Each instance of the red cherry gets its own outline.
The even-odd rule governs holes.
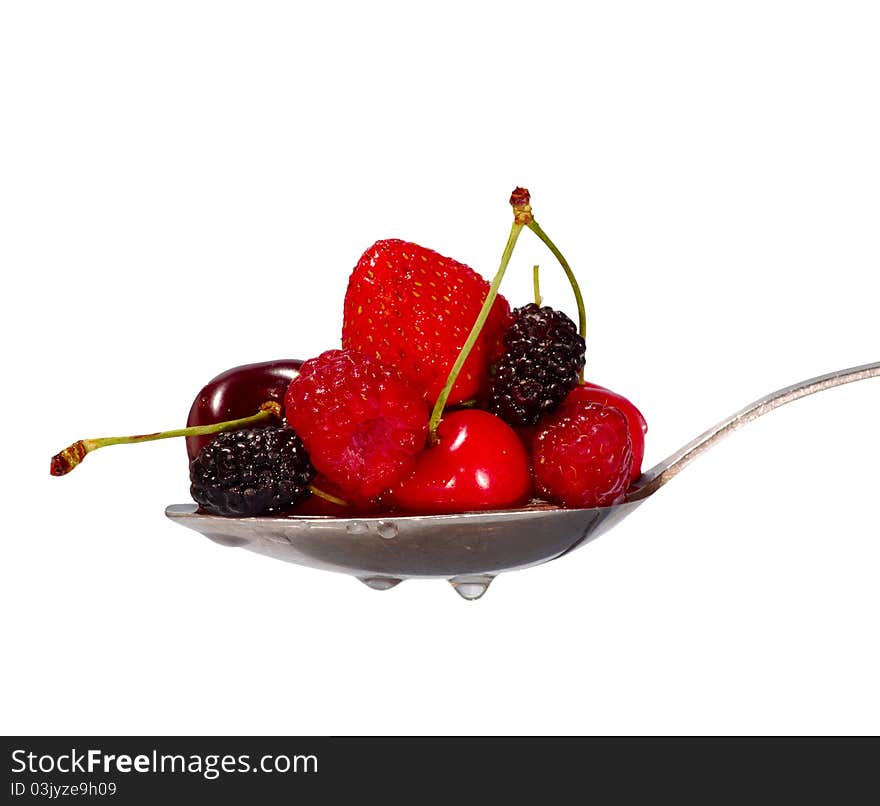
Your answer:
[[[621,395],[596,384],[586,383],[573,389],[562,403],[560,408],[570,407],[584,402],[597,403],[603,406],[611,406],[620,410],[627,420],[632,446],[633,463],[631,477],[631,481],[635,481],[641,474],[641,467],[644,455],[645,438],[648,428],[645,418],[632,402]]]
[[[415,471],[392,489],[390,498],[393,504],[407,511],[431,514],[509,508],[524,504],[532,490],[527,453],[516,433],[498,417],[482,410],[460,410],[446,414],[437,430],[438,444],[424,451],[417,457]]]
[[[209,425],[252,415],[265,401],[276,401],[283,405],[284,396],[290,383],[298,374],[302,362],[295,359],[282,359],[244,365],[229,369],[214,378],[200,390],[192,404],[186,426]],[[186,442],[190,461],[195,458],[202,447],[213,439],[215,435],[187,437]]]

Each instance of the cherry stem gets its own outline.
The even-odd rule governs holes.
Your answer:
[[[542,303],[542,298],[540,293],[539,272],[539,265],[533,265],[533,278],[534,300],[536,305],[540,307]]]
[[[573,291],[576,300],[578,311],[578,326],[581,337],[586,339],[586,317],[584,303],[579,285],[573,271],[565,258],[553,242],[533,217],[527,225],[550,250],[561,265],[567,276]]]
[[[348,507],[349,503],[346,501],[322,490],[314,485],[309,485],[309,490],[317,497],[334,504],[344,507]]]
[[[53,457],[50,466],[50,475],[59,476],[67,474],[80,464],[87,454],[97,449],[111,445],[137,443],[177,437],[204,436],[258,424],[270,419],[281,419],[282,413],[280,404],[275,401],[267,401],[261,405],[257,413],[247,417],[218,423],[153,433],[121,437],[109,437],[79,440]]]
[[[517,240],[524,225],[514,206],[515,217],[501,260],[499,268],[492,282],[482,307],[473,326],[450,371],[445,384],[434,406],[429,422],[429,440],[432,445],[437,441],[436,432],[441,420],[447,400],[461,370],[481,332],[497,296],[500,285],[513,252]]]
[[[532,216],[527,225],[550,250],[562,267],[567,276],[576,300],[578,311],[578,332],[582,338],[586,340],[586,317],[583,297],[578,283],[573,271],[564,256]],[[579,374],[579,381],[583,384],[584,374],[582,369]]]

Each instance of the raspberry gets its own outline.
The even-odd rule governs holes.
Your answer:
[[[370,356],[350,350],[331,350],[302,364],[299,376],[291,382],[285,397],[286,419],[301,437],[317,470],[338,486],[344,497],[354,502],[361,502],[374,498],[412,469],[416,454],[424,448],[428,424],[428,411],[424,393],[405,381],[398,372]]]
[[[536,487],[541,495],[553,502],[566,507],[585,508],[608,506],[622,501],[629,484],[633,461],[632,444],[626,417],[616,408],[595,403],[573,403],[567,405],[540,424],[532,444],[534,476]]]
[[[612,406],[620,410],[627,418],[633,451],[633,464],[631,476],[631,481],[638,479],[641,474],[641,468],[645,450],[645,436],[648,430],[647,420],[631,401],[619,394],[592,383],[587,382],[582,385],[577,386],[567,397],[560,406],[559,411],[573,405],[577,406],[585,402],[591,402],[606,406]]]
[[[513,323],[504,335],[505,353],[495,367],[490,383],[488,409],[512,425],[518,427],[535,425],[541,417],[554,410],[577,384],[578,374],[585,364],[585,343],[572,320],[562,312],[532,303],[515,310]]]
[[[292,429],[283,427],[265,427],[224,432],[203,447],[190,465],[191,495],[202,508],[214,514],[226,516],[252,516],[285,510],[309,495],[309,486],[316,473],[300,439]]]

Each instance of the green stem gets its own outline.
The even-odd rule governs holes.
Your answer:
[[[224,422],[154,433],[120,437],[110,437],[79,440],[53,457],[50,466],[50,473],[54,476],[65,475],[78,466],[88,453],[106,446],[122,444],[132,444],[176,437],[205,436],[258,424],[267,420],[281,418],[281,405],[275,401],[266,401],[254,415]]]
[[[536,305],[540,307],[542,303],[542,298],[540,293],[539,274],[539,265],[533,265],[533,278],[534,300]]]
[[[346,501],[322,490],[313,485],[309,485],[310,492],[316,496],[324,500],[342,507],[348,507],[349,503]]]
[[[536,221],[532,218],[527,225],[550,250],[562,267],[568,278],[576,300],[578,311],[578,331],[582,338],[586,341],[586,317],[583,297],[578,283],[573,271],[565,258],[553,242]],[[583,384],[584,378],[583,368],[579,374],[579,382]]]
[[[523,224],[515,220],[511,227],[510,233],[501,260],[499,268],[491,284],[486,298],[475,322],[449,373],[446,382],[434,406],[429,423],[429,439],[431,443],[436,443],[436,430],[441,420],[448,397],[462,368],[481,332],[484,324],[488,317],[499,290],[500,285],[522,228]]]
[[[533,218],[527,225],[550,250],[561,265],[567,276],[575,296],[578,309],[578,321],[579,333],[586,340],[586,319],[584,303],[580,288],[573,271],[565,258],[553,242]]]

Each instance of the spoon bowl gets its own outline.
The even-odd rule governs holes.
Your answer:
[[[880,376],[880,361],[819,376],[778,390],[732,414],[647,471],[635,483],[623,502],[613,506],[588,509],[565,509],[539,502],[514,510],[471,512],[442,515],[395,515],[344,517],[287,516],[231,518],[201,513],[194,504],[168,506],[166,516],[224,546],[239,547],[280,560],[314,568],[353,575],[373,589],[388,590],[407,578],[446,578],[464,599],[479,599],[498,573],[527,568],[559,557],[589,542],[620,522],[695,459],[733,431],[776,408],[800,398],[847,383]]]

